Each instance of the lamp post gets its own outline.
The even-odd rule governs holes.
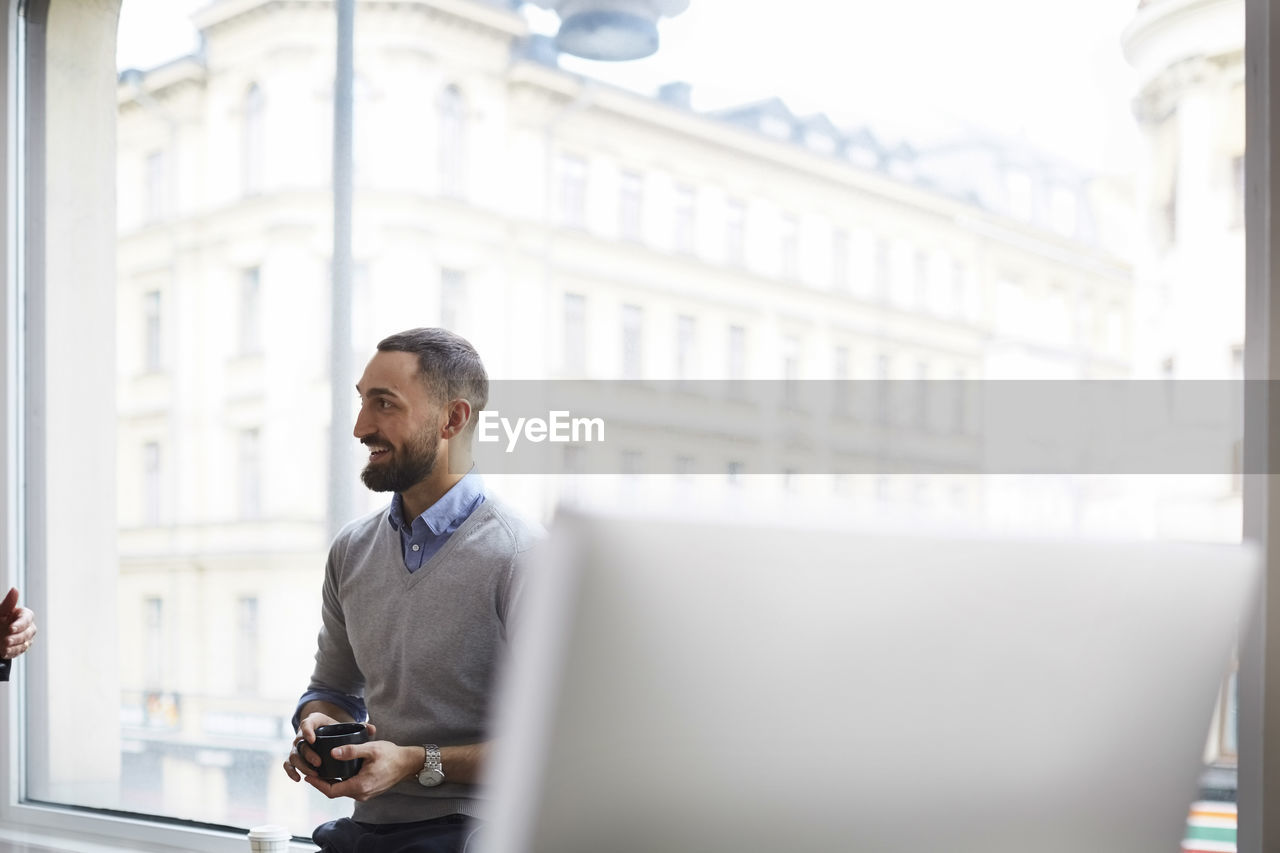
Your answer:
[[[690,0],[533,0],[536,5],[556,12],[562,21],[555,44],[561,51],[590,60],[619,61],[639,59],[653,54],[658,48],[657,20],[662,17],[673,17],[684,12]]]
[[[334,238],[332,250],[330,317],[330,378],[331,394],[327,532],[333,536],[353,515],[353,472],[351,445],[351,394],[350,387],[352,352],[350,313],[352,298],[353,82],[354,0],[337,0],[337,42],[334,96],[333,181],[333,220]]]

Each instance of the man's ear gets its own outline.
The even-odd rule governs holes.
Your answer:
[[[470,403],[465,399],[460,398],[450,401],[446,409],[448,419],[442,430],[442,437],[446,439],[452,439],[465,430],[470,421],[472,409]]]

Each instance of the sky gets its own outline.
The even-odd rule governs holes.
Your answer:
[[[978,129],[1025,141],[1091,169],[1125,172],[1136,152],[1137,134],[1129,108],[1134,91],[1133,76],[1121,53],[1121,35],[1137,9],[1134,0],[735,0],[691,0],[686,12],[660,22],[660,52],[648,59],[618,64],[563,58],[561,66],[651,95],[664,82],[682,80],[692,84],[694,108],[712,109],[779,96],[799,115],[824,112],[842,127],[868,123],[881,135],[925,141],[948,128]],[[123,0],[118,65],[148,68],[196,48],[189,13],[209,0]],[[535,30],[554,32],[554,14],[530,7],[526,14]]]

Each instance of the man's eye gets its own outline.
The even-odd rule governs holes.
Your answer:
[[[387,400],[383,399],[377,402],[377,407],[384,409],[391,408],[391,402]]]

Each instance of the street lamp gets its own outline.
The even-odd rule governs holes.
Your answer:
[[[536,5],[556,12],[562,22],[556,40],[557,47],[563,52],[591,60],[619,61],[643,58],[656,52],[659,40],[656,23],[660,17],[674,17],[687,9],[689,0],[532,0]]]

